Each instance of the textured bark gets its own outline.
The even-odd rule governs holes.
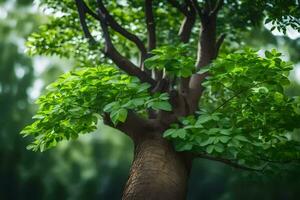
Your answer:
[[[186,198],[187,188],[187,183],[192,159],[195,155],[179,153],[175,151],[172,145],[162,137],[162,133],[169,128],[171,123],[176,123],[180,117],[186,116],[194,113],[198,107],[198,103],[204,89],[201,83],[208,74],[194,74],[190,77],[186,78],[180,78],[179,83],[179,87],[175,90],[177,83],[176,79],[171,80],[163,75],[162,71],[154,71],[154,80],[150,71],[144,68],[144,59],[151,56],[151,52],[156,46],[155,15],[153,9],[152,0],[145,0],[145,18],[147,30],[147,36],[148,42],[147,49],[142,41],[135,35],[127,30],[118,23],[105,7],[102,0],[97,0],[98,9],[98,13],[94,13],[83,0],[76,0],[79,17],[85,36],[92,44],[96,43],[87,26],[86,19],[87,14],[100,22],[101,29],[105,44],[103,52],[105,56],[111,60],[122,70],[129,75],[139,78],[143,82],[151,84],[150,93],[161,92],[167,92],[170,97],[169,101],[172,106],[172,112],[163,111],[155,112],[149,108],[149,119],[145,119],[138,116],[134,111],[130,110],[127,117],[126,121],[115,126],[111,121],[108,113],[104,113],[103,119],[105,124],[112,126],[120,130],[130,137],[134,143],[135,147],[135,153],[129,177],[125,187],[122,199],[127,200],[142,200],[146,199],[151,200],[181,200]],[[187,44],[190,39],[197,15],[198,14],[200,21],[201,31],[199,35],[197,59],[196,66],[197,70],[211,63],[216,57],[225,35],[221,35],[217,41],[216,36],[217,13],[224,3],[224,0],[212,1],[206,1],[200,6],[197,0],[186,0],[182,1],[172,0],[167,1],[175,7],[185,16],[179,31],[179,35],[181,42]],[[117,32],[136,45],[141,53],[141,59],[140,67],[132,63],[130,59],[123,56],[114,46],[109,29],[110,28]],[[230,164],[229,160],[226,160],[204,154],[199,157],[215,160]]]
[[[188,177],[190,169],[190,165],[186,160],[184,155],[174,151],[173,147],[169,142],[157,135],[156,136],[139,141],[135,146],[135,154],[128,180],[125,187],[122,199],[125,200],[145,200],[143,199],[152,200],[182,200],[186,198]]]
[[[201,32],[199,36],[198,51],[196,68],[199,69],[211,63],[214,58],[215,58],[216,54],[216,17],[215,15],[211,16],[207,15],[203,15],[201,20],[202,28]],[[207,75],[206,73],[204,74],[195,74],[191,77],[190,84],[190,94],[191,94],[189,99],[190,101],[191,109],[192,113],[196,111],[198,107],[198,103],[201,95],[204,88],[202,87],[201,83]]]

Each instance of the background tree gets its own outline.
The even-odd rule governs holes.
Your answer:
[[[299,111],[299,99],[288,97],[284,92],[284,87],[289,84],[287,76],[292,64],[280,60],[281,54],[274,50],[265,52],[265,57],[258,56],[256,51],[249,49],[232,53],[232,42],[243,39],[242,34],[261,24],[263,20],[284,33],[289,26],[299,31],[299,1],[221,1],[178,1],[156,2],[148,1],[96,2],[74,1],[41,1],[47,10],[54,13],[54,19],[28,40],[29,54],[56,54],[67,57],[76,57],[80,69],[67,73],[49,87],[49,92],[38,100],[40,108],[35,117],[36,121],[22,131],[24,135],[33,135],[36,139],[29,148],[35,150],[44,150],[54,146],[61,140],[75,138],[81,133],[94,131],[100,117],[105,123],[122,131],[133,140],[135,148],[135,154],[129,178],[123,195],[124,199],[140,198],[161,199],[185,199],[186,187],[192,160],[198,157],[222,162],[237,168],[254,171],[267,171],[275,168],[280,164],[297,162],[299,158],[297,135],[292,131],[298,127]],[[228,36],[228,44],[223,48],[224,56],[219,50],[225,38],[225,31]],[[81,37],[80,25],[82,27],[86,40]],[[177,22],[183,18],[181,26]],[[128,51],[134,47],[137,51]],[[183,16],[177,15],[179,11]]]
[[[59,147],[47,152],[40,154],[30,151],[25,148],[30,139],[22,139],[19,134],[22,128],[31,121],[30,119],[36,109],[32,103],[36,90],[35,82],[42,82],[48,84],[56,79],[57,75],[68,69],[69,63],[55,58],[35,57],[31,58],[24,54],[24,43],[29,34],[37,30],[39,24],[47,22],[47,16],[31,5],[32,1],[0,1],[0,34],[1,38],[0,47],[0,121],[0,199],[11,200],[50,200],[54,198],[59,199],[117,199],[122,191],[122,184],[126,180],[131,158],[128,140],[124,137],[114,138],[119,134],[114,130],[102,126],[102,133],[100,138],[97,133],[91,134],[87,137],[68,143],[62,143]],[[40,75],[43,68],[45,60],[50,63]]]

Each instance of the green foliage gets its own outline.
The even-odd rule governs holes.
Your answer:
[[[189,53],[191,52],[187,45],[180,45],[176,46],[164,46],[153,50],[152,53],[155,55],[145,60],[145,66],[150,69],[157,69],[162,71],[165,70],[167,74],[168,75],[174,77],[187,77],[191,76],[195,68],[194,66],[195,60]]]
[[[67,57],[76,58],[77,64],[83,67],[87,64],[95,66],[101,64],[100,61],[105,60],[103,53],[98,51],[103,47],[103,40],[98,22],[88,15],[86,21],[91,33],[95,38],[97,45],[90,46],[84,38],[83,32],[80,26],[79,18],[74,1],[70,0],[55,1],[51,0],[41,0],[40,4],[47,12],[51,14],[51,18],[48,23],[43,25],[38,31],[32,34],[27,43],[27,51],[32,55],[57,55],[63,57]],[[264,21],[272,23],[274,27],[284,32],[286,27],[290,26],[299,31],[299,20],[300,16],[298,6],[295,0],[279,0],[275,2],[270,0],[245,0],[241,1],[233,0],[226,1],[218,17],[218,32],[227,33],[227,40],[236,39],[243,32],[247,32],[253,29],[253,27],[262,25]],[[144,42],[147,40],[146,28],[144,10],[144,2],[135,0],[133,1],[123,0],[125,1],[104,1],[105,5],[108,9],[110,13],[122,27],[135,34]],[[158,45],[164,44],[177,46],[179,41],[178,32],[180,26],[180,22],[184,17],[176,8],[172,6],[166,1],[153,1],[153,10],[155,18]],[[139,59],[139,52],[134,44],[115,32],[110,30],[113,42],[116,47],[125,56],[134,60]],[[196,47],[198,36],[199,27],[196,26],[192,31],[191,40],[191,46]],[[95,13],[97,8],[96,1],[88,0],[84,0]],[[176,69],[180,76],[188,76],[190,69],[183,70]],[[200,7],[205,1],[199,1]]]
[[[299,32],[300,32],[300,15],[299,2],[295,0],[233,0],[229,0],[225,2],[224,6],[220,12],[218,19],[219,20],[218,27],[219,32],[227,32],[228,34],[227,40],[243,42],[245,38],[243,38],[243,33],[253,30],[254,27],[261,27],[265,23],[270,23],[273,30],[277,29],[279,31],[285,34],[288,27],[291,27]]]
[[[89,46],[81,28],[77,11],[74,1],[70,0],[55,1],[51,0],[41,0],[39,5],[52,15],[49,22],[41,26],[39,30],[30,36],[27,43],[27,50],[30,55],[57,55],[61,57],[74,58],[78,61],[78,65],[84,67],[86,62],[93,65],[99,65],[104,56],[100,50],[103,46],[103,40],[98,22],[87,14],[87,24],[91,33],[95,38],[98,43],[94,46]],[[106,1],[105,5],[108,9],[110,13],[122,27],[138,36],[143,41],[147,41],[146,32],[146,27],[143,7],[145,2],[139,1]],[[165,2],[153,2],[155,16],[157,21],[157,32],[160,33],[156,39],[165,44],[178,41],[177,33],[181,23],[177,23],[184,17],[175,14],[179,12],[175,8],[171,9],[169,4]],[[115,46],[124,56],[135,59],[139,59],[139,53],[135,45],[120,35],[110,30],[112,34],[112,39]],[[85,1],[96,14],[96,1],[87,0]]]
[[[256,52],[248,49],[246,50],[222,56],[207,68],[210,75],[203,84],[206,89],[201,100],[200,109],[196,116],[191,116],[181,119],[180,123],[172,125],[171,129],[167,130],[164,134],[165,137],[171,139],[175,144],[178,151],[191,150],[197,152],[204,152],[234,160],[256,167],[263,166],[266,162],[258,162],[262,160],[267,160],[271,158],[279,161],[300,158],[299,147],[299,141],[295,141],[293,130],[300,127],[299,98],[291,98],[284,94],[284,87],[290,83],[287,77],[292,67],[290,63],[285,62],[280,59],[280,54],[274,50],[265,52],[265,58],[258,56]]]
[[[171,107],[168,101],[168,95],[164,93],[160,94],[157,93],[151,96],[148,91],[150,86],[145,83],[140,83],[137,78],[131,77],[124,74],[113,67],[107,65],[103,65],[98,67],[80,69],[69,72],[63,75],[55,82],[48,86],[48,92],[37,100],[37,104],[39,105],[39,109],[34,117],[35,121],[30,125],[25,128],[21,133],[25,136],[31,135],[35,137],[35,141],[29,147],[29,149],[37,150],[39,149],[42,151],[54,146],[60,141],[66,139],[77,138],[79,134],[95,131],[98,120],[97,116],[106,112],[110,114],[112,121],[115,125],[120,122],[124,122],[127,116],[128,110],[133,110],[145,115],[145,110],[149,108],[157,110],[163,110],[170,111]]]
[[[289,82],[287,76],[291,66],[280,59],[280,54],[274,51],[266,53],[266,58],[260,58],[254,51],[247,50],[221,57],[208,69],[202,69],[199,73],[208,71],[211,76],[203,84],[206,89],[201,101],[201,109],[196,116],[184,118],[180,124],[175,125],[164,134],[173,140],[178,150],[204,151],[208,153],[216,154],[253,164],[255,160],[253,153],[280,158],[287,154],[289,146],[293,141],[292,132],[297,125],[298,113],[298,99],[287,97],[284,93],[284,88]],[[125,75],[110,66],[82,69],[68,73],[50,87],[48,93],[39,99],[40,109],[37,114],[35,122],[24,130],[24,134],[36,136],[36,140],[32,148],[41,150],[53,146],[62,139],[76,138],[79,133],[85,133],[94,130],[97,122],[97,114],[108,113],[115,125],[125,121],[129,110],[133,110],[145,117],[147,109],[172,111],[171,105],[167,101],[169,97],[165,94],[148,94],[149,85],[143,84],[131,77]],[[27,44],[29,54],[57,55],[74,58],[81,67],[92,66],[99,66],[100,62],[109,63],[99,51],[103,46],[103,40],[98,22],[88,15],[86,21],[91,33],[95,38],[97,45],[91,47],[84,38],[80,27],[79,18],[74,2],[70,0],[55,1],[51,0],[42,0],[41,5],[51,11],[53,15],[50,21],[30,37]],[[251,30],[255,26],[270,22],[280,31],[285,32],[287,25],[299,31],[299,3],[295,0],[283,1],[257,0],[253,1],[247,0],[227,0],[219,13],[217,32],[230,32],[229,37]],[[168,44],[152,51],[153,55],[145,61],[145,66],[150,69],[157,69],[163,71],[172,78],[181,77],[189,77],[194,73],[195,51],[186,45],[179,46],[177,33],[183,16],[167,2],[154,2],[153,9],[158,36],[157,45]],[[135,33],[144,43],[147,39],[143,1],[103,1],[110,13],[121,26]],[[132,60],[138,60],[139,56],[135,45],[127,41],[124,37],[110,29],[112,41],[116,47],[123,55]],[[198,40],[198,29],[194,28],[191,35],[191,44],[195,44]],[[97,6],[96,1],[85,1],[95,13]],[[199,1],[199,5],[203,7],[204,1]],[[287,155],[293,157],[294,153]]]

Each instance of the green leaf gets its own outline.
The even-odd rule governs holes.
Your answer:
[[[246,142],[250,142],[245,136],[241,135],[237,135],[233,138],[238,140],[241,141]]]
[[[118,121],[123,122],[125,122],[127,117],[128,111],[126,109],[122,108],[119,110],[118,110],[117,114],[118,112],[118,118],[117,116]]]
[[[139,85],[137,93],[138,92],[139,93],[147,90],[152,86],[148,85],[150,84],[144,83],[140,85]]]
[[[202,146],[206,146],[213,143],[216,137],[210,137],[200,143],[199,145]]]
[[[204,66],[206,67],[202,67],[197,73],[198,74],[203,74],[209,71],[209,67],[211,66]]]
[[[182,139],[184,139],[185,138],[187,133],[185,129],[178,129],[174,134],[174,136],[178,137]]]
[[[225,152],[223,151],[225,150],[223,145],[221,144],[216,144],[214,147],[215,150],[219,153]]]
[[[166,130],[163,134],[163,137],[169,137],[175,133],[176,131],[176,129],[170,129]]]
[[[184,144],[177,144],[175,147],[177,151],[188,151],[192,149],[193,147],[194,146],[190,143],[186,143]]]
[[[209,145],[208,147],[207,145],[206,152],[210,154],[213,152],[213,151],[215,147],[214,145]]]
[[[115,109],[120,107],[120,106],[119,102],[113,102],[108,104],[103,108],[104,113],[105,112],[110,112]]]
[[[196,122],[197,125],[201,125],[211,120],[212,120],[211,116],[207,115],[203,116],[204,115],[200,116]]]
[[[151,107],[155,110],[161,110],[168,111],[172,111],[172,107],[169,102],[163,101],[159,101],[157,102],[153,102],[152,106]]]
[[[226,136],[220,136],[219,139],[222,143],[227,143],[231,138],[232,137]]]

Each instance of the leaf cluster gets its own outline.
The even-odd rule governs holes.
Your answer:
[[[115,125],[126,120],[128,110],[137,110],[141,114],[146,113],[145,110],[149,108],[157,110],[171,110],[171,106],[168,102],[168,95],[163,93],[158,95],[158,93],[151,95],[148,91],[150,86],[146,83],[140,83],[138,79],[124,74],[118,70],[111,66],[104,65],[92,68],[86,68],[74,70],[63,75],[55,82],[47,87],[48,92],[37,100],[39,107],[37,113],[33,118],[35,121],[30,125],[25,128],[21,133],[25,136],[34,136],[35,140],[29,148],[35,150],[42,150],[55,146],[60,140],[77,138],[79,134],[88,133],[94,131],[100,115],[105,112],[109,113],[112,121]]]
[[[222,56],[207,68],[198,73],[203,73],[207,71],[210,75],[203,84],[206,89],[202,97],[200,104],[200,109],[195,116],[190,116],[183,118],[179,124],[174,124],[171,129],[167,130],[164,134],[165,137],[171,139],[175,144],[178,151],[183,151],[190,150],[224,157],[247,165],[259,167],[266,164],[265,160],[269,158],[281,161],[285,159],[299,159],[299,141],[295,140],[294,130],[300,127],[299,99],[294,97],[288,97],[284,92],[284,87],[289,84],[288,75],[293,66],[289,63],[281,60],[281,54],[274,50],[265,52],[265,57],[260,57],[254,50],[246,49],[246,50]]]
[[[156,69],[161,71],[165,71],[168,76],[172,77],[187,77],[191,76],[193,72],[195,67],[194,66],[195,59],[190,54],[190,49],[188,45],[181,45],[175,46],[167,45],[169,46],[164,46],[157,48],[152,51],[153,56],[145,60],[145,66],[149,69]]]

